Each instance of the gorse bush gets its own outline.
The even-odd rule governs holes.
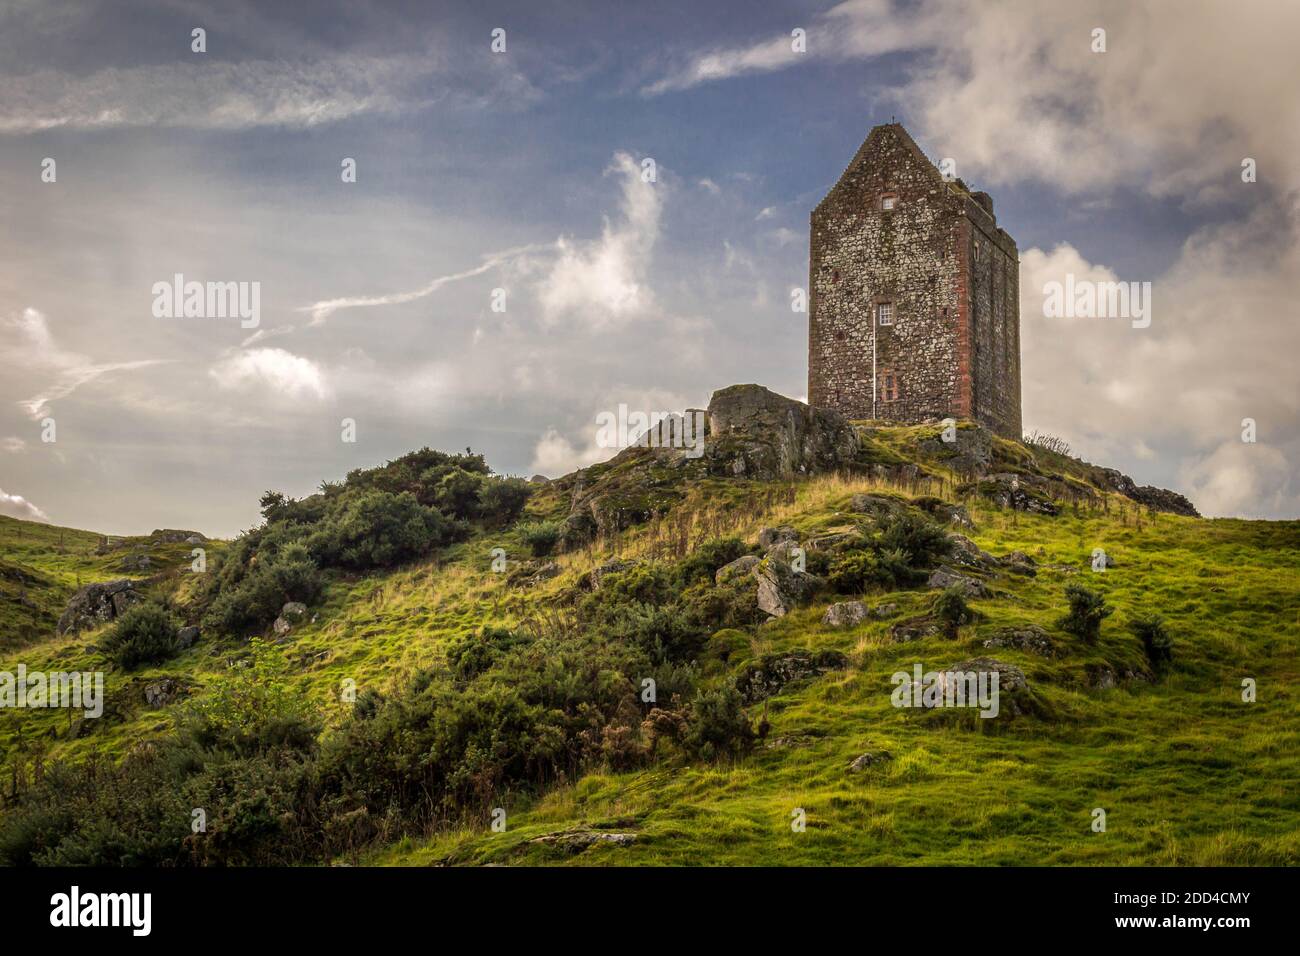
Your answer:
[[[1130,629],[1141,642],[1147,659],[1154,669],[1159,670],[1164,668],[1172,661],[1172,639],[1168,633],[1161,617],[1157,615],[1147,615],[1134,618],[1129,623]]]
[[[956,638],[960,627],[973,620],[974,616],[966,601],[964,590],[959,584],[948,588],[941,592],[935,601],[933,612],[943,628],[945,635],[951,639]]]
[[[1077,584],[1070,584],[1065,587],[1065,595],[1069,604],[1069,612],[1059,620],[1059,626],[1068,632],[1090,643],[1096,643],[1100,637],[1101,625],[1105,618],[1112,614],[1114,609],[1105,606],[1105,600],[1101,595]]]
[[[175,655],[178,624],[171,614],[161,605],[155,602],[146,602],[131,607],[118,620],[101,644],[104,653],[118,666],[126,670],[133,670],[145,665],[161,663]]]
[[[534,557],[544,557],[552,554],[560,538],[562,529],[559,523],[553,521],[526,522],[518,527],[524,543],[530,550]]]
[[[320,493],[298,500],[270,490],[260,499],[264,526],[244,534],[233,544],[217,573],[210,576],[201,600],[206,610],[204,624],[224,632],[244,632],[267,625],[288,600],[311,604],[319,598],[324,585],[323,570],[334,568],[365,572],[421,558],[467,535],[471,520],[498,527],[516,521],[532,491],[526,482],[493,476],[480,454],[451,455],[425,448],[377,468],[353,470],[342,483],[322,483]]]

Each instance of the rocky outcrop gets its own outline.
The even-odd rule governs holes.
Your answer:
[[[887,751],[879,751],[877,752],[867,752],[854,759],[848,768],[849,772],[856,773],[862,772],[873,766],[892,760],[892,755]]]
[[[1011,473],[998,473],[983,478],[976,482],[959,487],[959,493],[973,492],[1002,507],[1033,514],[1053,516],[1059,514],[1059,506],[1049,497],[1046,480],[1036,476]]]
[[[167,529],[155,529],[150,536],[153,542],[158,543],[202,543],[207,540],[202,534],[189,530]]]
[[[638,834],[625,832],[607,832],[583,830],[572,830],[547,834],[532,838],[528,842],[532,844],[554,847],[573,854],[580,853],[596,845],[627,846],[636,841]]]
[[[984,582],[976,578],[962,574],[948,567],[941,567],[932,572],[927,582],[927,587],[934,589],[946,589],[952,587],[960,587],[966,597],[978,598],[991,596],[991,592]]]
[[[760,609],[772,617],[781,617],[808,598],[823,583],[821,578],[803,571],[795,570],[788,554],[777,545],[750,571],[758,582],[757,602]]]
[[[1155,511],[1169,513],[1191,517],[1200,517],[1199,513],[1192,503],[1184,496],[1175,492],[1151,486],[1139,486],[1129,477],[1114,469],[1106,468],[1098,468],[1105,486]]]
[[[823,624],[833,627],[851,627],[870,619],[883,619],[897,613],[897,604],[883,604],[873,608],[861,601],[849,601],[833,604],[827,608],[822,620]]]
[[[719,568],[715,574],[715,584],[721,586],[747,575],[750,575],[762,559],[755,555],[745,555]]]
[[[96,628],[121,616],[130,607],[143,599],[143,595],[135,589],[135,583],[127,578],[114,581],[97,583],[84,586],[73,594],[57,622],[56,631],[60,635]]]
[[[778,693],[790,682],[819,676],[830,671],[842,669],[848,665],[845,655],[837,651],[796,651],[785,654],[767,655],[759,660],[746,664],[736,679],[736,687],[745,704],[751,704],[764,700]]]
[[[1035,624],[1025,624],[1001,629],[991,637],[983,641],[983,646],[987,648],[1010,648],[1050,658],[1057,657],[1059,653],[1057,646],[1044,629]]]
[[[711,474],[767,480],[782,479],[845,468],[856,461],[859,448],[857,432],[841,414],[790,399],[757,385],[737,385],[714,392],[708,407],[708,437],[704,456]]]
[[[188,649],[194,645],[198,640],[200,636],[200,628],[196,626],[187,626],[179,629],[176,636],[176,647],[177,651],[183,651]]]

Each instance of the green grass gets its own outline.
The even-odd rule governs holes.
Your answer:
[[[888,641],[889,620],[836,631],[820,624],[829,596],[749,634],[754,655],[803,648],[840,650],[849,656],[849,668],[788,687],[766,705],[770,742],[791,737],[789,746],[761,746],[744,760],[715,765],[672,762],[629,773],[594,772],[508,807],[504,833],[483,825],[411,836],[363,855],[362,862],[394,866],[437,863],[835,865],[981,864],[1142,865],[1300,864],[1300,735],[1296,713],[1300,522],[1254,522],[1153,515],[1111,495],[1104,511],[1064,507],[1057,517],[1025,516],[967,500],[975,542],[995,554],[1024,550],[1040,564],[1037,577],[1001,576],[992,581],[997,597],[971,601],[982,617],[952,641],[936,637],[901,646]],[[447,641],[490,623],[514,625],[544,613],[563,613],[565,590],[609,555],[603,547],[559,557],[561,575],[524,589],[489,569],[493,546],[524,556],[516,531],[478,535],[431,560],[375,576],[333,577],[324,598],[284,644],[302,689],[332,722],[344,716],[337,690],[344,680],[384,690],[440,658]],[[791,487],[709,480],[677,489],[674,515],[608,541],[626,555],[654,557],[683,526],[694,540],[721,532],[753,537],[761,526],[789,522],[806,535],[852,525],[847,505],[854,491],[917,490],[826,475]],[[51,619],[78,583],[111,578],[123,552],[97,557],[98,535],[0,519],[0,561],[42,577],[38,639],[0,646],[0,669],[108,669],[93,647],[97,634],[55,638]],[[202,693],[204,678],[245,652],[239,641],[205,639],[167,665],[134,676],[108,672],[109,693],[122,698],[118,714],[74,738],[65,713],[0,713],[0,751],[37,748],[49,757],[119,756],[140,740],[168,731],[175,708],[145,708],[139,679],[165,674],[186,677]],[[919,661],[929,670],[981,654],[1020,665],[1054,717],[983,720],[911,712],[890,706],[890,675]],[[1126,621],[1147,611],[1162,614],[1174,639],[1174,664],[1166,676],[1100,691],[1089,684],[1090,668],[1144,671],[1145,658]],[[1101,591],[1114,609],[1096,646],[1088,646],[1058,629],[1070,580]],[[1029,622],[1042,626],[1067,652],[1055,660],[981,644],[997,628]],[[598,845],[577,855],[529,840],[569,828],[636,833],[631,846]],[[926,429],[878,429],[872,439],[882,460],[909,456]],[[569,493],[561,486],[535,496],[527,517],[557,517]],[[934,593],[914,590],[867,597],[899,604],[901,616],[924,610]],[[174,570],[150,585],[181,600],[193,582]],[[848,764],[865,751],[888,751],[894,758],[853,775]],[[159,548],[157,560],[178,567],[188,560],[188,546]],[[1093,573],[1088,563],[1097,546],[1115,558],[1115,568]],[[9,580],[2,578],[6,635],[13,612]],[[1258,701],[1242,702],[1242,678],[1257,681]],[[1106,833],[1092,833],[1092,810],[1107,813]],[[790,829],[797,808],[806,813],[805,832]],[[1002,458],[1025,453],[1009,442]]]

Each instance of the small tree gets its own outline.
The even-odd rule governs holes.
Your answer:
[[[1112,613],[1114,609],[1106,607],[1104,597],[1078,584],[1069,584],[1065,589],[1065,594],[1070,607],[1069,612],[1058,621],[1060,627],[1090,643],[1096,643],[1099,638],[1102,621]]]
[[[141,666],[165,661],[176,653],[177,623],[163,606],[153,601],[135,605],[126,611],[102,643],[104,653],[124,670],[133,670]]]

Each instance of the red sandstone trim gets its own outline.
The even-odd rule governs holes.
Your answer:
[[[953,398],[955,413],[960,417],[973,418],[973,355],[972,351],[973,333],[971,326],[972,314],[970,299],[971,280],[970,273],[970,223],[963,217],[959,221],[956,233],[954,252],[957,264],[956,291],[957,301],[955,323],[957,370],[956,394]]]

